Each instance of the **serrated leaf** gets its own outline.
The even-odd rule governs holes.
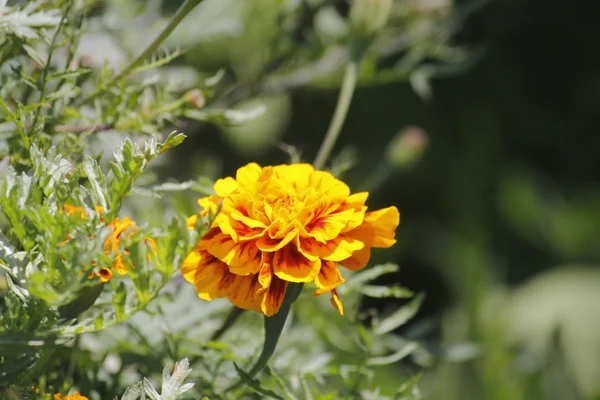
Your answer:
[[[107,191],[105,186],[105,180],[101,170],[97,162],[92,158],[88,156],[85,160],[83,166],[87,177],[92,189],[90,193],[95,204],[101,205],[106,213],[108,210],[105,194]]]
[[[121,400],[138,400],[143,393],[144,393],[143,382],[140,382],[128,388],[127,388],[125,392],[121,398]]]
[[[148,395],[151,400],[167,400],[165,399],[161,399],[161,397],[149,381],[145,378],[143,380],[143,385],[145,394]]]
[[[374,332],[377,335],[381,335],[392,331],[403,325],[415,315],[419,309],[424,298],[423,294],[419,294],[408,304],[400,308],[384,319],[380,321],[378,325],[375,327]]]

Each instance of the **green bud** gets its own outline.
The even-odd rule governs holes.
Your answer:
[[[389,144],[386,153],[386,161],[395,168],[403,168],[412,166],[419,161],[427,147],[429,140],[427,133],[421,128],[414,126],[408,126],[401,130],[392,140]]]
[[[196,108],[199,109],[203,108],[206,102],[206,101],[205,97],[202,91],[198,89],[192,89],[185,93],[184,97],[186,101],[192,105]]]
[[[385,26],[390,14],[392,4],[392,0],[353,0],[350,11],[350,20],[353,31],[360,36],[370,37],[374,35]]]

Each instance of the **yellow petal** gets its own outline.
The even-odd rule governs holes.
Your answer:
[[[228,265],[230,272],[238,275],[257,274],[261,266],[261,253],[257,247],[255,242],[248,241],[235,243],[230,236],[223,233],[219,233],[210,239],[209,243],[202,244],[209,253]]]
[[[254,163],[250,163],[245,166],[238,169],[236,175],[236,180],[239,185],[242,189],[247,190],[254,191],[260,176],[261,176],[262,168],[258,164]]]
[[[269,317],[277,313],[279,310],[284,299],[286,290],[287,288],[288,282],[278,278],[277,276],[273,276],[269,288],[265,291],[263,301],[262,299],[261,309],[264,314]]]
[[[340,273],[339,269],[335,263],[330,261],[322,261],[321,268],[318,274],[315,278],[315,283],[318,289],[313,293],[313,296],[319,295],[330,291],[340,285],[344,280]]]
[[[258,277],[259,282],[263,288],[268,288],[271,283],[273,274],[272,267],[273,253],[268,253],[264,252],[266,253],[262,253],[262,262],[260,271]]]
[[[273,252],[278,250],[282,248],[289,243],[296,237],[298,233],[294,230],[287,233],[286,236],[281,239],[273,239],[266,235],[262,236],[261,238],[257,240],[256,244],[258,248],[262,251],[269,252]]]
[[[315,219],[305,226],[305,228],[309,235],[314,237],[320,242],[324,243],[338,236],[347,225],[354,212],[355,211],[350,209],[341,212],[320,216]]]
[[[122,253],[118,253],[115,257],[114,263],[113,263],[112,267],[117,270],[117,271],[120,275],[124,275],[127,274],[127,267],[123,259]]]
[[[309,177],[314,171],[313,165],[303,163],[301,164],[281,165],[274,167],[275,171],[279,179],[279,183],[281,184],[284,191],[293,194],[299,194],[305,191],[309,184]]]
[[[273,263],[273,270],[276,276],[284,280],[291,282],[309,282],[313,280],[318,273],[321,265],[321,259],[310,260],[303,256],[298,250],[294,244],[290,244],[275,252]]]
[[[331,290],[332,296],[330,301],[331,303],[342,316],[344,315],[343,305],[340,298],[335,289]]]
[[[235,179],[231,177],[227,177],[225,178],[217,180],[214,185],[214,189],[218,196],[223,197],[227,197],[234,193],[238,190],[239,186]]]
[[[334,198],[347,198],[350,194],[350,189],[346,184],[334,177],[331,173],[323,171],[314,171],[309,177],[309,186],[316,189],[316,191],[324,195]]]
[[[371,230],[372,240],[371,246],[378,248],[387,248],[392,246],[396,242],[395,238],[395,231],[399,224],[400,220],[400,215],[396,206],[386,208],[366,213],[364,224]]]
[[[305,238],[299,237],[297,243],[299,251],[306,257],[312,260],[316,258],[320,258],[324,260],[335,261],[340,261],[351,257],[354,252],[364,248],[364,243],[350,236],[344,235],[343,234],[326,243],[322,243],[313,238]]]
[[[198,215],[196,214],[187,218],[187,221],[186,219],[188,229],[196,229],[198,219]]]

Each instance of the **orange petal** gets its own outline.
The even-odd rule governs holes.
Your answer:
[[[112,267],[117,270],[117,271],[120,275],[124,275],[127,274],[127,267],[124,261],[123,256],[120,252],[115,257]]]
[[[324,261],[318,274],[315,278],[315,283],[318,289],[313,293],[313,296],[319,295],[330,291],[340,285],[344,280],[340,273],[339,269],[335,263],[331,261]]]
[[[331,290],[332,296],[330,300],[331,303],[341,315],[344,315],[343,305],[340,298],[335,289]]]
[[[205,251],[196,249],[185,258],[181,267],[182,273],[185,279],[194,284],[199,297],[205,300],[211,300],[215,298],[226,297],[235,290],[240,281],[239,276],[229,272],[227,265]]]
[[[371,251],[370,252],[371,247],[365,246],[364,248],[354,252],[351,257],[341,261],[339,261],[339,264],[345,267],[350,270],[355,271],[359,270],[365,267],[368,263],[370,259]]]
[[[264,314],[269,317],[277,313],[279,310],[284,299],[288,283],[287,281],[280,279],[276,276],[273,276],[270,284],[267,290],[265,291],[261,306],[261,309]]]
[[[263,297],[263,290],[259,283],[256,275],[248,275],[246,276],[240,276],[237,278],[238,284],[234,291],[231,291],[227,296],[230,301],[239,308],[253,310],[261,313],[261,304]]]
[[[112,276],[112,272],[107,268],[102,268],[97,274],[102,282],[106,282],[110,280]]]
[[[254,242],[249,241],[235,243],[230,236],[222,233],[218,233],[209,242],[204,245],[208,252],[228,265],[231,272],[239,275],[256,274],[260,270],[261,264],[261,253]]]
[[[309,282],[313,280],[318,273],[321,266],[321,259],[311,260],[308,259],[300,253],[294,244],[290,244],[275,252],[273,263],[273,269],[276,276],[284,280],[291,282]]]
[[[156,243],[151,237],[146,237],[144,240],[146,244],[150,247],[154,256],[157,256],[158,254]],[[148,260],[152,259],[151,258],[151,256],[149,253],[148,255]]]

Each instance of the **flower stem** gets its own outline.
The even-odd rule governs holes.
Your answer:
[[[335,111],[329,127],[313,164],[316,169],[322,169],[327,161],[330,154],[340,133],[348,111],[353,95],[358,77],[360,62],[360,57],[353,57],[346,66],[344,73],[342,84]]]
[[[264,369],[274,352],[286,321],[292,304],[297,299],[303,288],[303,283],[289,283],[283,302],[278,313],[270,317],[264,316],[265,337],[262,351],[257,361],[247,374],[248,378],[252,378],[257,374]],[[224,391],[229,392],[238,388],[245,382],[241,380]]]
[[[180,23],[202,0],[186,0],[184,2],[173,16],[169,23],[146,49],[135,59],[116,76],[111,79],[107,84],[101,86],[89,96],[80,101],[77,105],[80,106],[94,99],[108,88],[116,83],[128,75],[155,51]]]

